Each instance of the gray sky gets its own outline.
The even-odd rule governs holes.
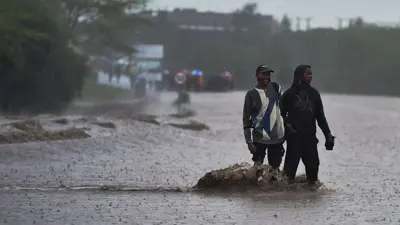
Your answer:
[[[337,16],[348,18],[358,16],[362,17],[369,22],[377,22],[381,24],[396,24],[400,22],[400,0],[310,0],[226,0],[151,0],[150,7],[153,9],[172,9],[176,7],[185,8],[196,8],[200,11],[210,11],[231,12],[242,6],[247,2],[253,2],[258,3],[260,13],[265,14],[272,14],[279,20],[286,12],[293,20],[296,16],[305,17],[312,17],[312,27],[337,27]]]

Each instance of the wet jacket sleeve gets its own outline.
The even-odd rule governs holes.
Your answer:
[[[316,118],[318,125],[326,137],[331,134],[331,132],[324,112],[322,100],[319,92],[317,90],[316,95]]]
[[[287,125],[287,120],[288,108],[288,104],[286,94],[287,96],[286,92],[282,95],[280,95],[280,99],[279,102],[281,115],[284,121],[285,128]]]
[[[278,85],[278,99],[279,105],[282,100],[282,89],[280,85]]]
[[[252,106],[253,104],[251,96],[249,92],[247,92],[245,97],[243,109],[243,123],[244,135],[246,143],[250,143],[252,142],[251,133],[252,123],[251,118]]]

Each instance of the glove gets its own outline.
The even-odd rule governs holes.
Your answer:
[[[336,137],[330,134],[329,133],[326,137],[325,146],[327,151],[328,150],[333,150],[334,146],[335,138]]]

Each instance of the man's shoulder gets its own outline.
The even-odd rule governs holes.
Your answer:
[[[320,92],[318,91],[319,90],[314,87],[310,86],[310,91],[315,94],[320,95]]]
[[[285,96],[290,94],[293,93],[294,89],[291,87],[290,87],[284,91],[283,94],[284,96],[285,94]]]
[[[271,83],[275,90],[279,93],[281,93],[282,89],[282,86],[277,82],[271,82]]]
[[[281,87],[281,85],[277,82],[271,82],[271,84],[275,87]]]
[[[246,95],[251,95],[255,93],[256,92],[257,92],[256,88],[252,87],[254,88],[249,89],[246,93]]]

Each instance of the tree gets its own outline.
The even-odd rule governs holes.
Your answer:
[[[364,22],[362,18],[360,17],[356,17],[356,18],[350,21],[350,27],[353,27],[360,28],[364,26]]]
[[[11,1],[0,1],[0,110],[4,113],[36,113],[56,111],[62,110],[66,106],[78,95],[88,74],[90,74],[87,63],[88,55],[102,55],[112,52],[127,54],[132,52],[132,36],[139,26],[149,21],[147,12],[141,12],[146,2],[142,0],[15,0]]]
[[[246,29],[250,29],[256,27],[260,25],[260,21],[257,12],[257,4],[255,3],[246,3],[240,10],[236,10],[233,15],[233,20],[232,22],[234,26],[240,30]]]
[[[75,34],[74,44],[78,46],[91,54],[100,55],[110,51],[120,52],[124,54],[129,54],[134,51],[132,44],[135,33],[141,26],[150,24],[151,20],[149,19],[150,11],[144,11],[147,1],[143,0],[61,0],[65,13],[68,24]]]
[[[166,67],[191,65],[200,65],[207,75],[216,68],[220,68],[221,64],[237,76],[236,87],[248,89],[254,81],[254,68],[260,63],[267,63],[276,68],[277,74],[276,78],[284,84],[291,83],[294,66],[306,63],[311,65],[315,74],[313,84],[323,91],[347,93],[393,95],[400,95],[398,72],[400,68],[400,64],[396,61],[400,58],[400,47],[397,43],[400,38],[400,29],[367,25],[357,26],[352,26],[346,29],[337,30],[329,28],[312,29],[300,32],[290,31],[290,21],[286,15],[281,23],[282,32],[270,33],[262,29],[257,29],[257,32],[219,32],[188,30],[180,30],[171,25],[165,29],[171,31],[167,37],[159,37],[159,41],[165,44],[166,59],[174,55],[165,65]],[[153,37],[143,35],[149,39]],[[190,43],[183,46],[182,43]]]
[[[285,32],[286,33],[291,31],[291,21],[286,14],[285,14],[282,19],[280,25],[280,30],[281,32]]]
[[[51,110],[56,110],[60,109],[71,101],[82,86],[87,71],[84,57],[74,52],[69,46],[70,31],[62,16],[60,16],[61,9],[56,1],[48,0],[40,0],[36,1],[24,0],[15,0],[10,2],[6,1],[0,1],[1,20],[0,27],[1,36],[0,45],[0,110],[7,113],[16,113],[25,112],[36,113]]]

